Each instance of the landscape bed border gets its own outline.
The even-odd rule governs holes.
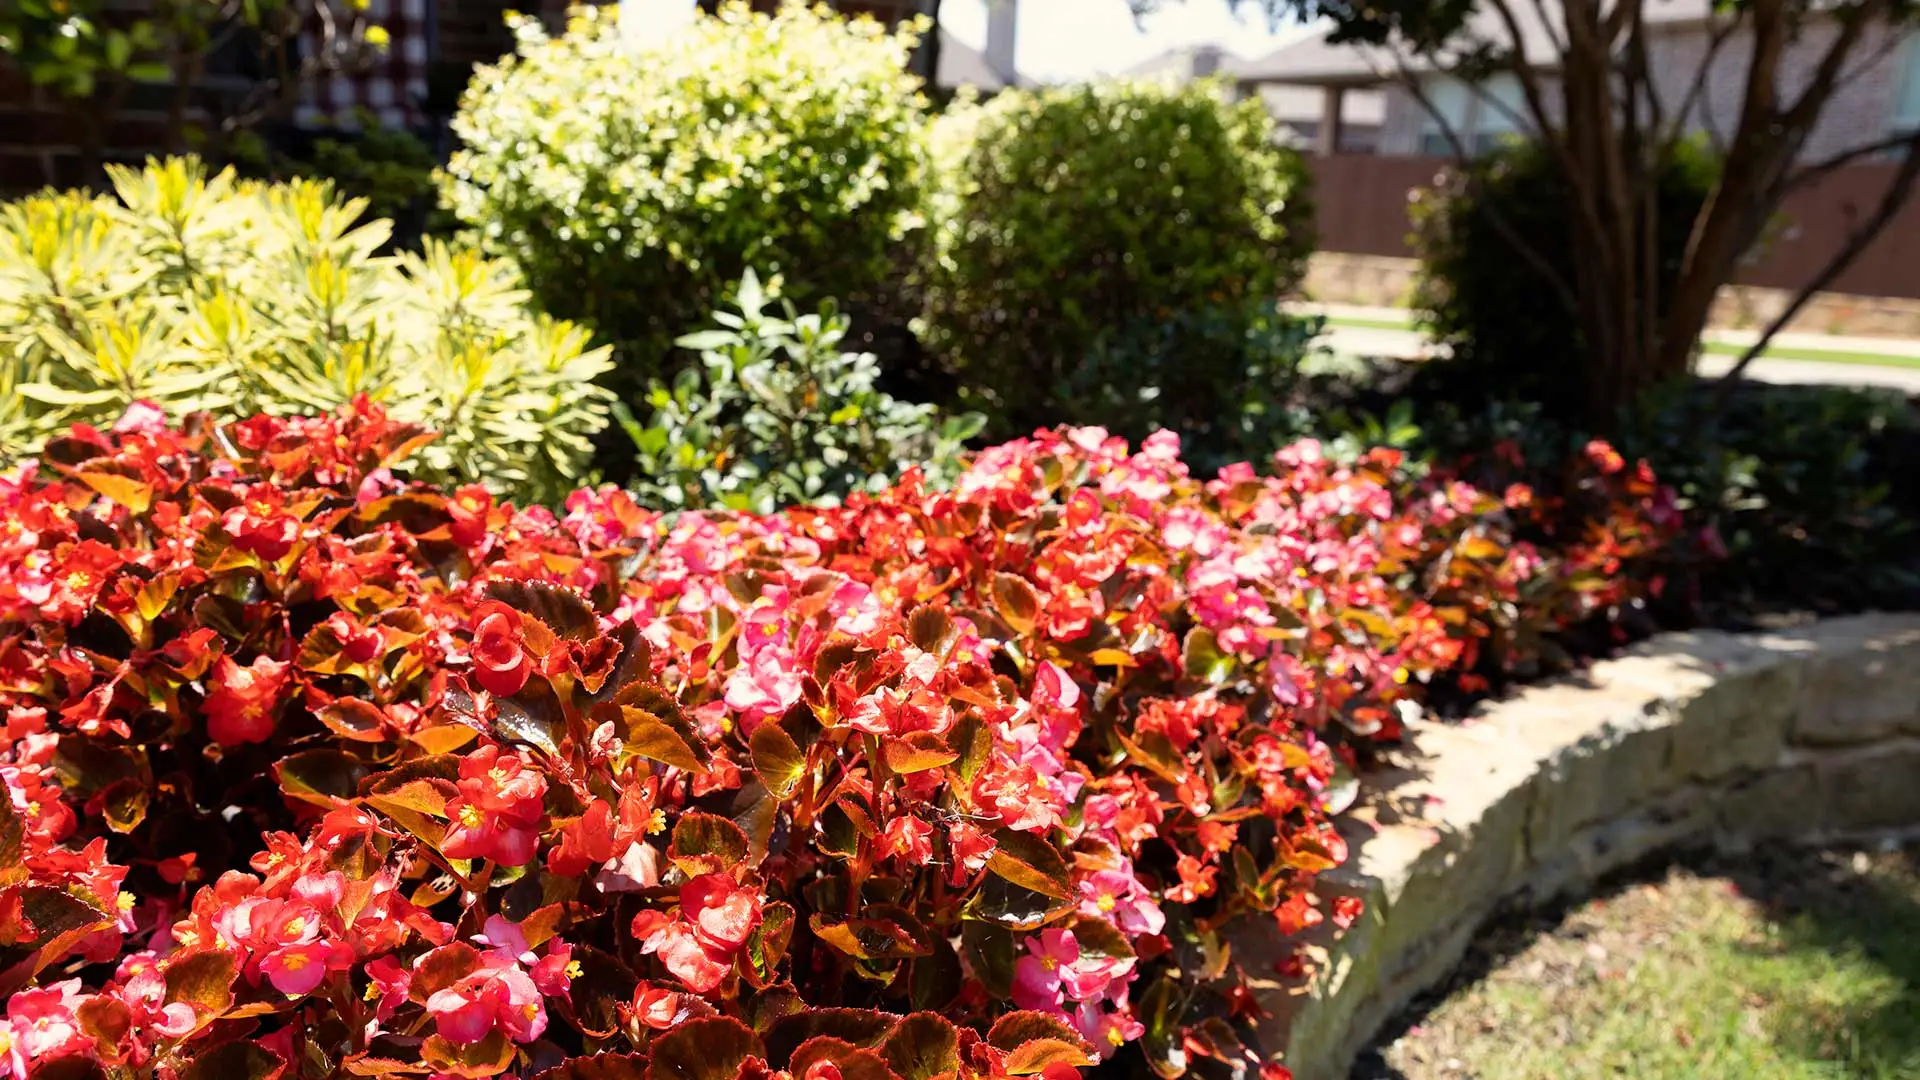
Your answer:
[[[1529,688],[1459,724],[1416,722],[1391,766],[1365,776],[1366,801],[1341,822],[1353,855],[1345,866],[1321,876],[1319,891],[1362,898],[1365,913],[1342,934],[1325,925],[1297,938],[1282,938],[1269,920],[1242,926],[1233,949],[1263,1009],[1262,1044],[1282,1049],[1297,1080],[1340,1080],[1387,1021],[1450,973],[1487,920],[1506,906],[1544,904],[1663,851],[1705,842],[1734,852],[1760,842],[1869,840],[1920,830],[1920,614],[1872,614],[1828,619],[1792,629],[1746,635],[1709,631],[1660,635],[1573,677]],[[1295,950],[1305,951],[1305,975],[1283,975]]]

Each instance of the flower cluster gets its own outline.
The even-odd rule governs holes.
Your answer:
[[[1340,467],[1303,444],[1264,476],[1245,466],[1191,478],[1169,436],[1132,448],[1094,429],[1044,433],[980,453],[951,491],[929,491],[912,471],[888,492],[776,515],[649,515],[615,489],[575,492],[560,514],[405,482],[394,472],[424,437],[363,402],[332,416],[175,430],[136,410],[111,433],[81,427],[0,481],[0,703],[7,727],[0,820],[0,1076],[30,1076],[58,1061],[74,1075],[330,1075],[768,1078],[1062,1076],[1103,1062],[1175,1076],[1203,1057],[1281,1077],[1238,1024],[1256,1011],[1220,935],[1235,920],[1260,917],[1285,934],[1357,913],[1313,894],[1314,877],[1346,857],[1332,820],[1353,797],[1354,748],[1388,735],[1425,684],[1456,675],[1604,602],[1567,570],[1630,554],[1613,531],[1549,553],[1512,542],[1526,498],[1415,480],[1386,452]]]

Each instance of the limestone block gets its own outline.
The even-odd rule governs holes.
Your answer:
[[[1868,741],[1920,726],[1920,619],[1910,616],[1875,615],[1833,620],[1815,627],[1811,635],[1821,646],[1819,654],[1808,662],[1793,739],[1807,745],[1843,745]]]
[[[1830,756],[1815,766],[1819,774],[1821,801],[1824,805],[1823,830],[1829,833],[1869,832],[1911,826],[1920,822],[1920,740],[1905,740],[1900,744],[1869,748],[1847,754]]]

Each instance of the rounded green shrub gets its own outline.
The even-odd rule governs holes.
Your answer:
[[[1268,340],[1254,329],[1300,276],[1312,243],[1306,167],[1298,154],[1277,142],[1273,121],[1257,99],[1229,103],[1216,83],[1175,88],[1151,84],[1103,83],[1000,95],[982,106],[954,109],[935,126],[944,189],[936,202],[937,260],[928,273],[925,330],[931,345],[957,373],[967,405],[987,411],[1003,430],[1061,422],[1104,422],[1105,407],[1084,392],[1086,368],[1123,356],[1154,357],[1127,411],[1139,423],[1178,429],[1241,403],[1249,361],[1242,348],[1217,348],[1221,341]],[[1197,338],[1209,347],[1182,348]]]
[[[588,320],[624,351],[621,375],[635,388],[656,372],[676,336],[700,324],[750,266],[780,274],[796,303],[856,297],[887,279],[893,244],[921,222],[927,167],[924,98],[906,63],[916,35],[795,5],[768,16],[732,4],[644,51],[623,41],[613,9],[580,9],[565,36],[551,40],[533,19],[517,20],[518,53],[477,74],[463,98],[453,129],[465,145],[446,168],[444,199],[487,250],[518,260],[542,304],[555,315]]]
[[[1510,239],[1517,234],[1567,281],[1575,280],[1571,229],[1561,173],[1544,151],[1530,143],[1515,142],[1486,155],[1468,170],[1450,168],[1433,189],[1419,193],[1411,209],[1414,248],[1422,263],[1413,304],[1427,333],[1450,350],[1450,359],[1432,365],[1424,380],[1436,395],[1460,401],[1516,400],[1540,403],[1552,416],[1572,418],[1582,415],[1588,349],[1578,324],[1565,310],[1550,282]],[[1711,189],[1718,168],[1706,146],[1682,142],[1661,173],[1656,206],[1659,283],[1653,294],[1664,299],[1677,277],[1691,228]]]

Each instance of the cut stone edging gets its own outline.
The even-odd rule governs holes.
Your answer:
[[[1751,635],[1699,632],[1658,636],[1573,678],[1532,687],[1460,724],[1416,723],[1410,729],[1405,765],[1368,776],[1369,798],[1342,822],[1352,852],[1346,865],[1321,877],[1319,892],[1363,898],[1365,913],[1335,942],[1320,928],[1305,935],[1312,975],[1289,981],[1273,968],[1297,943],[1280,938],[1269,920],[1242,927],[1234,948],[1263,1009],[1262,1044],[1280,1050],[1298,1080],[1345,1080],[1355,1058],[1388,1019],[1450,972],[1487,918],[1506,902],[1544,902],[1662,850],[1705,840],[1733,850],[1766,840],[1826,841],[1879,836],[1920,828],[1920,614],[1880,614],[1827,620],[1792,630]]]

